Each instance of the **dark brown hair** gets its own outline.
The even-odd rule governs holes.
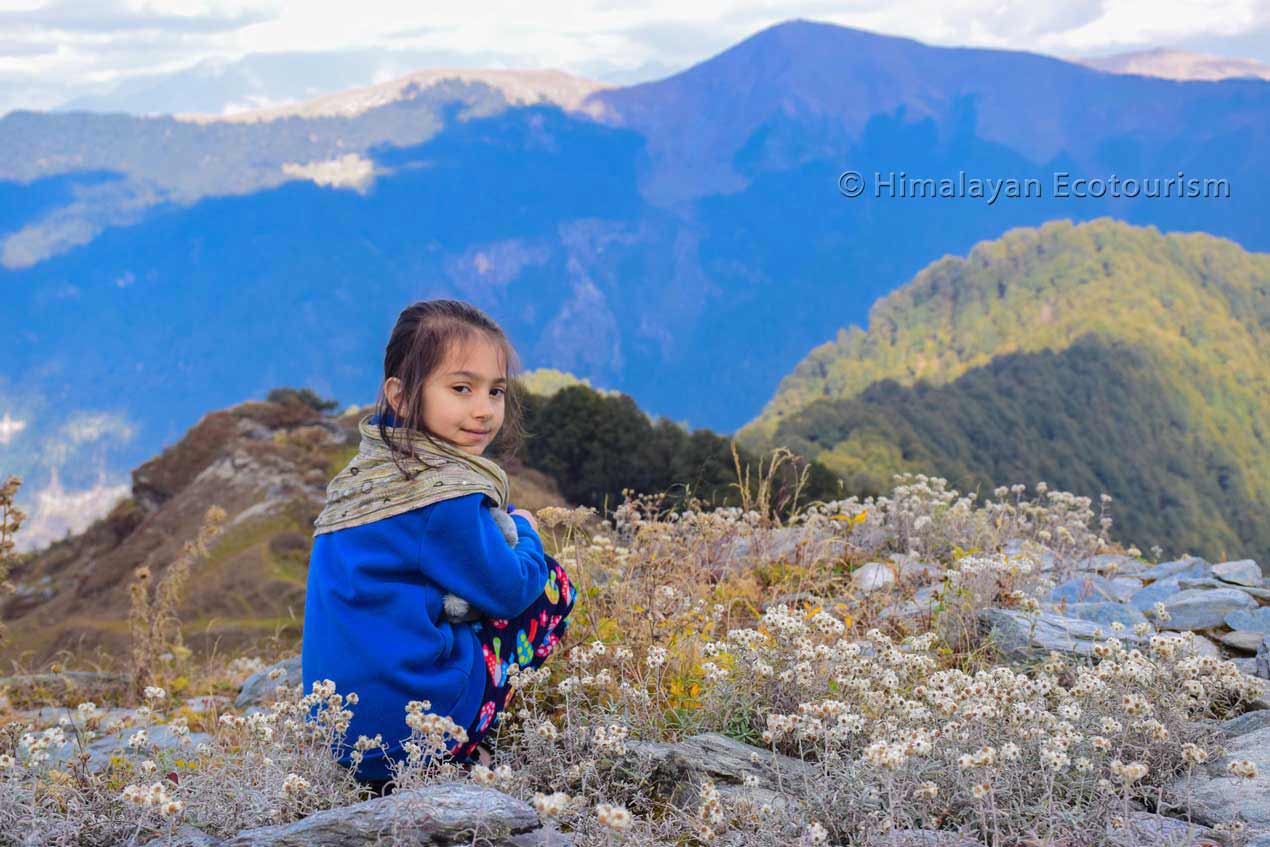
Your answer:
[[[435,444],[437,438],[424,427],[424,388],[431,375],[443,365],[450,351],[474,340],[487,340],[498,348],[508,382],[505,396],[504,421],[489,448],[497,462],[516,454],[524,439],[523,416],[519,384],[516,379],[521,370],[519,358],[500,326],[478,308],[462,301],[446,299],[417,301],[401,312],[392,331],[385,351],[384,380],[394,376],[402,382],[400,401],[405,414],[394,414],[401,429],[413,430]],[[394,447],[394,462],[404,475],[410,475],[397,459],[397,455],[419,458],[409,447],[404,433],[390,440],[383,417],[392,410],[381,382],[373,413],[379,416],[379,434]]]

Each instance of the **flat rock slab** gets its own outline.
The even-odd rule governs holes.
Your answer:
[[[128,685],[127,675],[119,674],[76,671],[64,671],[59,673],[39,673],[0,677],[0,690],[8,689],[18,691],[42,688],[55,692],[66,694],[73,692],[84,694],[110,691]]]
[[[1217,588],[1236,589],[1243,592],[1260,601],[1270,600],[1270,589],[1262,587],[1245,586],[1227,582],[1211,577],[1203,578],[1175,578],[1180,590],[1199,589],[1213,589]],[[1170,582],[1174,580],[1166,580]]]
[[[875,839],[867,842],[868,847],[981,847],[981,843],[956,833],[932,830],[897,830],[886,834],[878,834]]]
[[[1248,631],[1264,634],[1270,634],[1270,606],[1261,608],[1235,610],[1225,616],[1223,622],[1233,630]]]
[[[1049,600],[1056,603],[1065,602],[1069,604],[1105,601],[1126,602],[1143,587],[1140,581],[1131,577],[1118,577],[1111,579],[1095,575],[1082,575],[1067,581],[1054,588],[1049,595]]]
[[[1256,601],[1249,595],[1235,588],[1199,589],[1184,590],[1166,599],[1163,605],[1170,619],[1166,621],[1155,621],[1158,628],[1177,631],[1206,629],[1223,625],[1227,616],[1234,611],[1256,607]]]
[[[1253,559],[1242,559],[1214,565],[1212,569],[1214,576],[1226,582],[1253,587],[1260,587],[1265,580],[1260,567]]]
[[[1228,735],[1232,737],[1247,734],[1265,728],[1270,728],[1270,710],[1254,710],[1221,722],[1217,725]]]
[[[1150,610],[1157,602],[1164,602],[1183,590],[1180,585],[1180,577],[1170,577],[1150,584],[1135,592],[1127,601],[1129,605],[1143,612]]]
[[[1109,575],[1114,574],[1129,576],[1140,576],[1151,567],[1147,562],[1131,556],[1111,553],[1112,554],[1099,554],[1087,557],[1078,562],[1078,567],[1083,570],[1087,570]]]
[[[1214,830],[1208,827],[1144,811],[1135,811],[1130,813],[1127,826],[1110,834],[1111,841],[1120,847],[1218,847],[1225,843]]]
[[[234,704],[236,709],[241,710],[260,705],[272,695],[276,686],[283,684],[292,687],[302,685],[301,657],[297,655],[280,661],[249,677],[243,684]],[[269,672],[278,668],[284,670],[284,675],[276,680],[270,680]]]
[[[222,843],[224,847],[348,847],[373,844],[384,839],[389,843],[431,844],[474,843],[508,847],[535,843],[513,838],[532,834],[540,830],[539,816],[531,806],[502,792],[468,783],[455,782],[398,792],[345,807],[318,812],[294,823],[247,830]]]
[[[1110,625],[1116,621],[1131,630],[1136,624],[1148,622],[1146,616],[1140,611],[1125,603],[1106,601],[1069,604],[1066,608],[1066,616],[1088,621],[1102,626],[1107,634],[1111,635]]]
[[[1235,736],[1226,743],[1226,754],[1194,773],[1190,786],[1192,820],[1211,826],[1232,821],[1239,815],[1254,832],[1270,830],[1270,727]],[[1254,779],[1232,776],[1226,770],[1229,761],[1247,759],[1257,764],[1258,774]],[[1166,790],[1174,806],[1180,806],[1183,814],[1188,784],[1183,776],[1168,783]]]
[[[1212,576],[1212,568],[1205,560],[1199,557],[1189,556],[1183,558],[1159,564],[1146,570],[1139,574],[1145,581],[1158,581],[1175,577],[1191,577],[1196,578]]]
[[[1089,621],[1044,612],[1031,614],[1016,610],[990,608],[979,611],[978,617],[981,629],[996,639],[999,647],[1007,658],[1024,660],[1046,657],[1051,651],[1084,657],[1093,657],[1095,645],[1113,635],[1107,629]],[[1114,635],[1127,647],[1144,645],[1147,640],[1128,631]]]
[[[1270,636],[1262,632],[1242,630],[1238,630],[1220,635],[1219,640],[1225,646],[1233,650],[1245,653],[1255,653]]]

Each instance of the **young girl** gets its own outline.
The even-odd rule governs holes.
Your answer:
[[[484,451],[500,435],[503,455],[510,455],[523,435],[518,404],[508,393],[509,368],[518,369],[516,354],[499,326],[478,309],[455,300],[417,302],[401,312],[386,348],[383,383],[373,414],[360,418],[360,450],[328,485],[326,506],[317,519],[308,577],[302,655],[304,691],[329,678],[340,692],[359,695],[338,761],[350,767],[349,745],[361,735],[381,735],[387,751],[371,748],[356,770],[357,779],[382,794],[391,775],[388,759],[405,759],[401,742],[410,736],[405,707],[411,700],[428,701],[432,711],[466,728],[468,741],[450,751],[457,761],[489,760],[481,743],[508,703],[507,669],[512,665],[539,667],[565,633],[575,597],[566,572],[543,549],[533,514],[508,504],[508,476]]]

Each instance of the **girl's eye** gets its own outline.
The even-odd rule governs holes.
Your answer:
[[[503,396],[506,390],[502,388],[494,388],[493,390],[500,393],[496,396]],[[459,386],[454,386],[455,390],[459,390],[468,389],[469,387],[465,385],[457,385]]]

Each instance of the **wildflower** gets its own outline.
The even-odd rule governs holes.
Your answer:
[[[817,821],[813,821],[807,825],[805,833],[805,842],[812,845],[818,845],[825,844],[828,840],[828,831]]]
[[[1126,764],[1118,760],[1113,760],[1109,767],[1113,774],[1117,776],[1121,781],[1127,784],[1135,782],[1145,777],[1149,770],[1146,764],[1139,762],[1133,762]]]
[[[492,785],[496,780],[494,772],[487,767],[479,764],[472,768],[470,774],[470,778],[475,782],[482,785]]]
[[[283,783],[283,790],[285,794],[294,796],[302,793],[310,787],[310,782],[294,773],[289,773]]]
[[[1234,776],[1252,779],[1258,777],[1258,769],[1255,763],[1247,759],[1231,761],[1227,767],[1227,771]]]
[[[667,656],[667,649],[657,645],[649,646],[645,661],[648,668],[653,669],[658,668],[665,664]]]
[[[986,796],[987,796],[991,789],[990,783],[984,782],[972,785],[972,794],[975,799],[981,799]]]
[[[1192,743],[1185,743],[1182,748],[1183,761],[1189,765],[1203,764],[1208,758],[1208,752]]]
[[[625,807],[606,804],[598,804],[595,808],[597,820],[601,825],[616,831],[624,831],[630,828],[633,822],[633,816]]]
[[[939,787],[934,781],[924,781],[918,785],[914,792],[915,797],[919,799],[933,800],[937,798],[939,793]]]
[[[145,730],[141,729],[131,736],[127,744],[128,748],[139,749],[145,746],[149,740]]]
[[[557,739],[559,735],[558,730],[552,722],[548,720],[544,720],[536,729],[539,736],[548,741],[553,741]]]
[[[540,814],[547,817],[556,817],[560,815],[566,810],[571,798],[567,793],[557,791],[549,795],[534,793],[531,803]]]
[[[165,688],[153,686],[147,686],[144,690],[144,695],[147,700],[153,700],[157,701],[165,699],[167,695]]]
[[[509,765],[500,765],[494,769],[493,773],[496,780],[504,783],[510,780],[514,774]]]

